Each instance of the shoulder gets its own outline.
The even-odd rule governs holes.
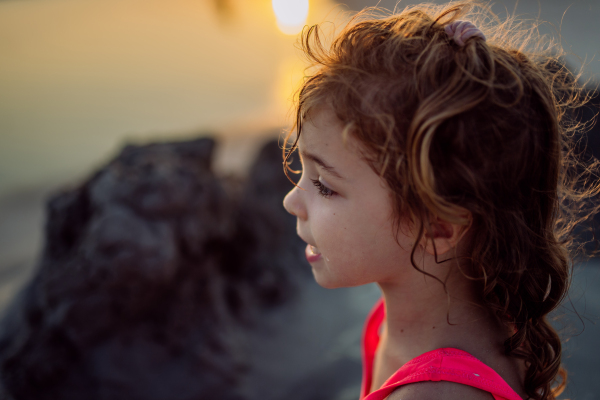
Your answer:
[[[443,381],[423,381],[401,386],[389,395],[386,400],[435,400],[439,399],[450,400],[493,400],[492,394],[474,387],[453,382]]]

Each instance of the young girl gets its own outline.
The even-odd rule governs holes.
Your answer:
[[[516,29],[513,20],[501,23],[484,9],[474,13],[471,3],[454,3],[444,7],[417,6],[379,20],[363,12],[341,31],[329,47],[323,43],[318,25],[303,32],[302,47],[316,69],[300,88],[293,146],[284,150],[286,167],[292,153],[298,149],[303,167],[300,181],[284,200],[284,207],[297,218],[297,233],[307,243],[306,254],[317,282],[325,288],[347,287],[376,282],[384,295],[367,320],[363,340],[363,380],[361,400],[456,399],[554,399],[564,388],[566,375],[561,368],[561,340],[545,318],[566,295],[571,262],[566,235],[577,221],[577,200],[596,194],[598,186],[575,190],[573,157],[567,134],[577,126],[565,124],[565,110],[578,102],[573,77],[548,52],[524,50],[532,45],[532,33]]]

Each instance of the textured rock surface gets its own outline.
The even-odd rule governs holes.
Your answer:
[[[244,336],[260,314],[292,297],[296,285],[293,278],[299,273],[302,245],[294,234],[294,219],[283,211],[281,199],[291,186],[281,172],[281,155],[276,143],[268,144],[259,157],[242,191],[227,191],[227,183],[216,178],[210,168],[214,142],[208,138],[189,142],[157,144],[138,147],[128,146],[112,161],[79,187],[56,195],[48,202],[45,250],[32,280],[10,308],[4,320],[0,344],[2,382],[15,399],[208,399],[246,399],[242,383],[248,363]]]

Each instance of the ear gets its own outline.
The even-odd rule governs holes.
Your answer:
[[[438,217],[432,216],[428,225],[425,225],[425,229],[421,241],[424,249],[431,255],[442,255],[458,247],[459,244],[465,236],[471,225],[472,219],[470,213],[465,217],[469,221],[467,225],[448,222]]]

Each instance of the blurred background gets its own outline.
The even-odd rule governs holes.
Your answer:
[[[286,17],[285,10],[277,17],[272,0],[0,0],[0,196],[41,185],[51,185],[81,176],[115,152],[125,140],[170,139],[195,135],[208,130],[227,136],[255,136],[287,126],[291,95],[302,75],[303,64],[294,48],[297,33],[302,26],[324,21],[343,22],[343,10],[361,8],[378,4],[376,0],[354,0],[338,3],[333,0],[280,0],[292,17]],[[584,80],[600,75],[599,37],[600,6],[596,0],[521,0],[495,1],[494,10],[501,15],[508,11],[549,22],[541,27],[542,33],[562,34],[562,44],[569,54],[568,61],[576,69],[585,64]],[[397,2],[393,0],[381,0],[380,5],[392,10]],[[399,7],[418,2],[401,1]]]
[[[392,0],[278,0],[0,0],[0,309],[4,308],[28,279],[42,247],[45,198],[58,188],[78,182],[112,158],[125,143],[183,140],[208,135],[217,139],[213,169],[221,176],[242,176],[264,142],[278,137],[289,124],[292,95],[303,75],[303,61],[293,45],[302,26],[327,21],[340,25],[352,12],[375,4],[393,10],[397,3]],[[498,0],[492,6],[500,16],[512,13],[544,21],[539,30],[559,39],[567,53],[566,62],[576,71],[583,67],[581,82],[595,89],[600,75],[600,3],[596,0]],[[585,343],[573,347],[593,349],[595,357],[600,356],[600,339],[592,334],[600,309],[598,267],[579,267],[576,301],[584,305],[586,322]],[[600,374],[600,363],[588,352],[572,353],[581,369]],[[376,299],[377,295],[373,288],[340,297]],[[598,399],[598,392],[587,389],[576,393],[582,399]],[[352,318],[361,322],[370,304],[358,307]],[[418,1],[401,1],[400,8]]]

